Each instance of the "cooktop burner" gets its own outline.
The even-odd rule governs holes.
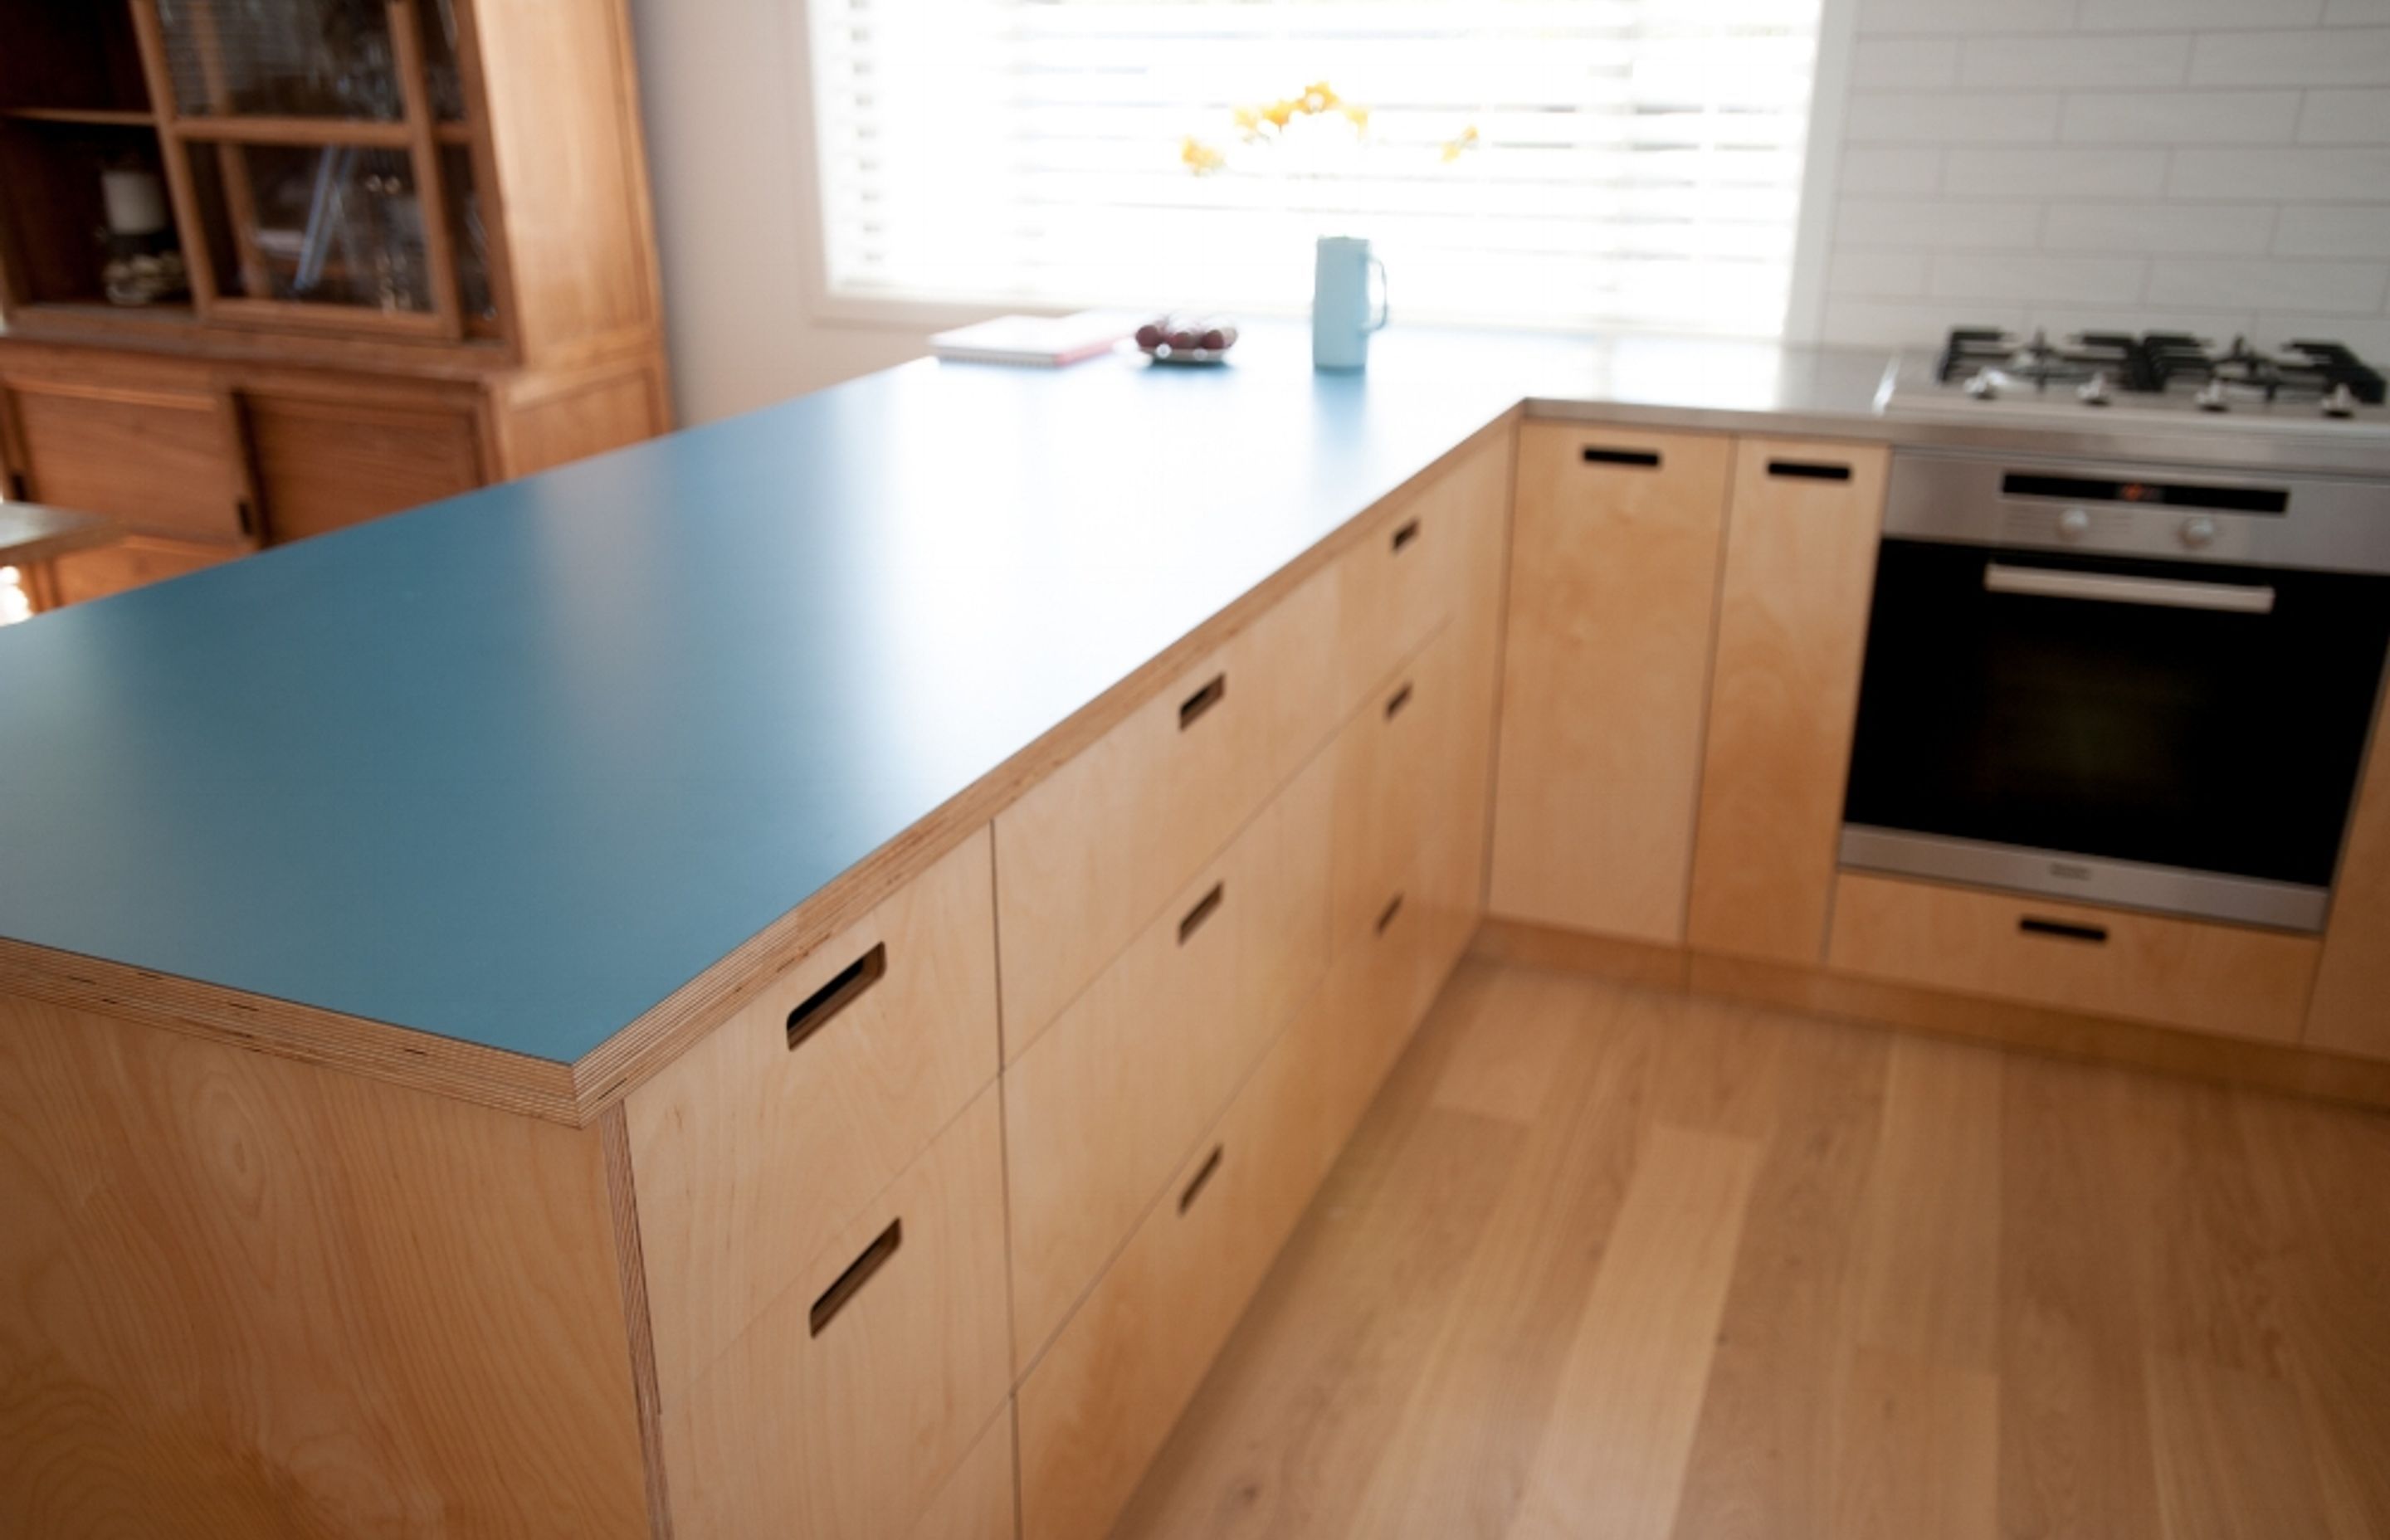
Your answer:
[[[2027,337],[1992,328],[1960,328],[1951,332],[1921,394],[2069,407],[2167,409],[2333,421],[2363,417],[2379,423],[2386,395],[2384,375],[2341,342],[2294,340],[2265,351],[2238,336],[2226,347],[2187,333],[2091,331],[2052,339],[2040,330]]]

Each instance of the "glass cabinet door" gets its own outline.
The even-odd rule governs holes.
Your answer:
[[[179,159],[180,196],[191,213],[200,307],[212,319],[279,326],[328,327],[450,338],[490,334],[496,326],[468,106],[469,21],[457,0],[135,0],[154,7],[154,37],[173,109],[164,126]]]
[[[388,0],[156,0],[177,110],[184,115],[312,118],[392,122],[406,116]]]

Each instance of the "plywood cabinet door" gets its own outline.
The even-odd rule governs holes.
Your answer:
[[[1529,422],[1520,434],[1509,625],[1489,908],[1507,918],[1669,944],[1682,942],[1718,571],[1732,443],[1723,436],[1658,433],[1619,427]]]
[[[278,544],[322,533],[475,489],[488,479],[482,461],[478,417],[470,406],[432,401],[394,404],[249,393],[242,404],[271,538]]]
[[[1695,947],[1805,966],[1817,966],[1823,953],[1889,457],[1883,448],[1759,439],[1738,440],[1723,571],[1687,936]]]

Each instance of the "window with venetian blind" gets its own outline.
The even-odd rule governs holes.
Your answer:
[[[1388,265],[1396,314],[1438,319],[1778,332],[1788,302],[1818,34],[1818,0],[808,0],[827,272],[834,296],[1037,306],[1198,304],[1295,309],[1307,302],[1312,238],[1329,233],[1368,236]]]

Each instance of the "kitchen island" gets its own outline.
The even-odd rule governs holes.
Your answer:
[[[176,1523],[189,1533],[971,1535],[1102,1534],[1484,912],[1496,722],[1504,634],[1571,616],[1507,611],[1514,445],[1524,415],[1567,467],[1668,451],[1703,463],[1839,467],[1833,501],[1767,504],[1838,520],[1837,549],[1871,552],[1884,445],[1929,440],[1997,445],[2024,430],[1882,415],[1883,357],[1736,344],[1390,333],[1368,375],[1314,375],[1297,329],[1260,327],[1221,370],[1161,370],[1124,357],[1055,373],[928,363],[0,633],[0,1418],[30,1431],[0,1457],[0,1519],[44,1534]],[[1684,691],[1707,699],[1708,610],[1677,616]],[[1721,507],[1677,575],[1714,604]],[[1581,739],[1631,745],[1648,725],[1623,714]]]

